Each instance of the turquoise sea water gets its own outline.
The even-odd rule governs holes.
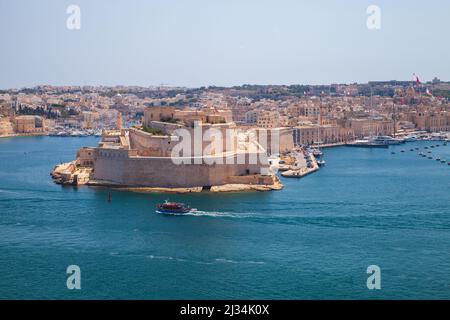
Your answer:
[[[325,150],[327,165],[318,172],[300,180],[283,179],[285,190],[265,193],[168,195],[111,191],[113,202],[107,203],[108,190],[86,187],[64,187],[53,184],[49,174],[56,162],[73,160],[78,147],[98,144],[96,138],[27,137],[23,138],[0,139],[0,298],[45,298],[84,299],[100,298],[177,299],[230,299],[234,298],[267,299],[380,299],[427,298],[450,299],[450,166],[421,157],[408,149],[438,143],[420,142],[376,150],[341,147]],[[167,198],[186,202],[200,210],[197,214],[183,217],[169,217],[154,213],[155,204]],[[66,286],[66,267],[73,264],[81,267],[81,290],[68,290]],[[373,263],[381,268],[381,290],[368,291],[366,268]],[[430,149],[450,162],[450,147]]]

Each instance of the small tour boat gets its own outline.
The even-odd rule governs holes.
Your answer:
[[[185,214],[197,210],[192,208],[191,208],[187,205],[183,203],[174,202],[170,202],[166,200],[163,204],[157,204],[157,211],[158,213],[169,214],[176,214],[174,215],[181,214]]]

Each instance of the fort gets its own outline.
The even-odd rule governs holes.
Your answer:
[[[282,185],[277,177],[270,169],[267,159],[267,151],[254,135],[238,130],[226,112],[222,114],[213,110],[193,111],[176,110],[170,107],[150,107],[145,111],[142,126],[125,129],[121,128],[121,119],[118,120],[117,130],[103,131],[102,138],[97,147],[85,147],[80,149],[74,161],[57,165],[51,174],[56,183],[65,184],[115,187],[138,191],[197,192],[208,190],[213,192],[228,191],[246,191],[251,190],[264,191],[281,189]]]

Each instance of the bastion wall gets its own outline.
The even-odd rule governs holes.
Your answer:
[[[181,188],[194,187],[205,187],[235,183],[262,184],[271,184],[271,177],[267,176],[260,176],[262,165],[258,164],[248,164],[248,153],[247,155],[246,164],[237,164],[236,154],[232,156],[228,160],[234,164],[225,164],[227,161],[225,158],[224,164],[175,164],[171,158],[163,157],[147,157],[133,156],[128,150],[120,150],[102,149],[96,149],[93,179],[98,182],[112,183],[129,186]]]

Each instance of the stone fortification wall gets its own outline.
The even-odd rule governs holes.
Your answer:
[[[131,149],[136,150],[143,156],[170,156],[173,145],[172,140],[170,136],[158,136],[147,133],[140,130],[131,129],[129,134],[130,146]]]
[[[238,181],[242,182],[255,183],[263,180],[259,180],[253,175],[259,175],[261,170],[262,165],[236,164],[236,158],[234,164],[185,164],[177,165],[170,158],[160,157],[147,157],[133,156],[125,150],[120,150],[102,149],[100,148],[96,150],[95,168],[93,175],[93,180],[119,184],[126,186],[139,186],[160,187],[179,188],[221,185]],[[247,179],[241,176],[249,176]],[[239,176],[242,178],[235,178]]]

